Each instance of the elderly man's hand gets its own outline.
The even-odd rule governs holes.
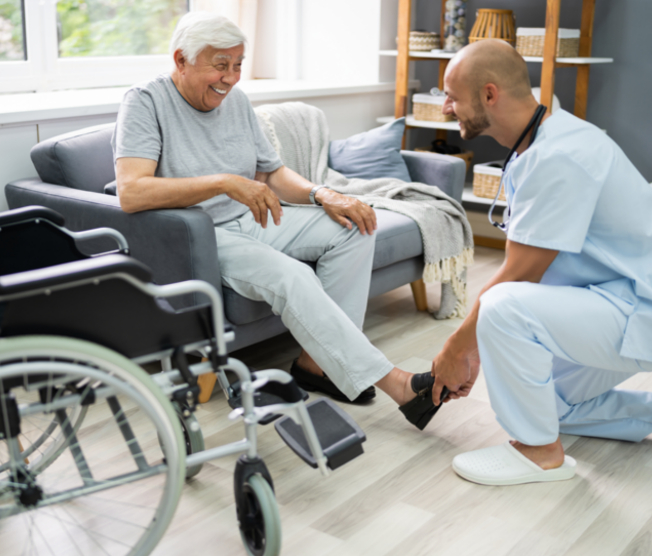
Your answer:
[[[246,205],[251,211],[256,222],[262,225],[263,229],[267,227],[268,211],[271,211],[273,220],[276,226],[280,225],[281,217],[283,213],[279,200],[275,193],[271,190],[267,184],[262,182],[248,179],[241,176],[229,174],[226,180],[225,187],[225,193],[232,199]]]
[[[351,221],[355,223],[362,234],[368,233],[371,236],[377,227],[375,211],[368,205],[358,200],[338,193],[326,188],[322,188],[316,193],[316,198],[323,206],[326,212],[332,219],[348,229],[352,229]]]

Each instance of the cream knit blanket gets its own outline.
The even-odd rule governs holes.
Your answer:
[[[394,178],[366,179],[349,179],[328,167],[329,132],[325,114],[318,108],[299,102],[260,106],[255,109],[261,127],[285,165],[313,183],[322,184],[336,191],[360,199],[374,208],[386,209],[408,216],[417,223],[422,236],[425,266],[422,279],[427,283],[438,281],[442,283],[442,294],[440,308],[434,317],[439,319],[465,316],[467,303],[466,270],[473,261],[473,242],[471,228],[461,205],[435,186],[418,183],[408,183]]]

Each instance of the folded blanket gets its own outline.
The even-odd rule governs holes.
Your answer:
[[[418,183],[407,183],[395,178],[363,179],[349,179],[328,167],[329,132],[325,115],[320,109],[300,102],[260,106],[255,109],[261,127],[285,165],[313,183],[322,184],[336,191],[359,199],[373,207],[390,210],[408,216],[416,222],[421,232],[425,263],[423,278],[426,283],[437,281],[442,282],[442,301],[436,318],[463,317],[466,313],[467,298],[466,279],[466,269],[473,261],[473,246],[472,231],[462,206],[435,186]]]

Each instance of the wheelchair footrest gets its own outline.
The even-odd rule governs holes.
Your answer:
[[[362,444],[366,439],[366,435],[353,419],[343,410],[329,399],[323,398],[306,405],[308,411],[324,454],[328,461],[328,467],[333,470],[347,463],[364,452]],[[317,462],[312,454],[302,428],[289,417],[285,417],[275,424],[276,431],[290,448],[303,460],[311,466],[317,469]]]
[[[287,396],[280,388],[284,386],[276,383],[270,382],[257,390],[254,394],[254,404],[257,408],[271,405],[289,403]],[[233,410],[242,407],[242,403],[240,385],[239,380],[231,385],[233,394],[228,400],[228,404]],[[270,414],[261,419],[259,423],[263,425],[269,424],[279,418],[281,414]],[[303,389],[296,387],[303,401],[307,400],[310,396]]]

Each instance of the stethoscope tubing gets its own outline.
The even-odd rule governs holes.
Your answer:
[[[505,160],[501,174],[498,190],[492,203],[488,213],[489,223],[505,232],[507,231],[510,213],[510,209],[508,205],[508,220],[502,223],[499,223],[493,220],[492,215],[503,187],[506,169],[511,159],[529,131],[533,130],[528,144],[528,148],[531,146],[535,139],[542,120],[547,110],[546,106],[540,104],[537,108],[532,118],[524,130],[515,144],[509,152]]]

